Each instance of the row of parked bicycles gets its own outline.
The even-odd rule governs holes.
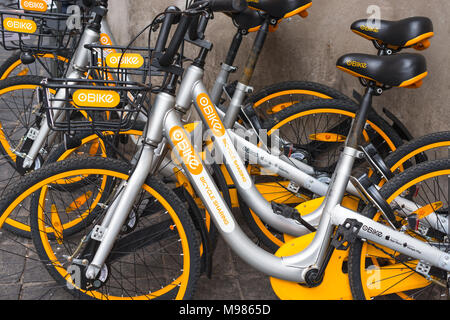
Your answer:
[[[427,49],[434,34],[432,21],[425,17],[412,17],[397,21],[380,20],[374,25],[365,19],[352,23],[351,30],[374,44],[374,54],[348,54],[337,59],[337,68],[360,79],[362,93],[350,97],[323,84],[305,81],[285,81],[254,92],[250,82],[266,39],[285,19],[300,16],[306,19],[312,0],[190,0],[183,9],[169,5],[126,45],[117,45],[107,21],[108,0],[19,0],[1,9],[1,44],[11,55],[0,67],[0,139],[1,165],[0,224],[0,283],[11,288],[3,291],[3,299],[51,299],[61,289],[80,299],[191,299],[202,274],[212,277],[212,259],[219,235],[244,262],[268,276],[273,290],[280,299],[445,299],[449,298],[450,246],[449,236],[450,132],[438,132],[415,139],[387,107],[383,116],[372,109],[372,99],[393,88],[419,88],[427,75],[426,57],[414,51]],[[210,91],[203,81],[207,57],[213,46],[204,33],[218,12],[227,14],[235,26],[234,37]],[[256,34],[240,79],[230,82],[239,48],[249,33]],[[15,285],[22,285],[30,276],[52,284],[28,295],[11,289]],[[237,208],[252,235],[245,233],[233,214]],[[195,111],[200,121],[193,121]]]

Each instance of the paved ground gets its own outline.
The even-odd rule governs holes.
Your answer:
[[[41,262],[36,259],[32,243],[28,240],[12,236],[3,230],[0,234],[0,299],[16,300],[45,299],[71,300],[72,296],[66,291],[58,287],[44,268]],[[223,240],[219,239],[213,262],[213,274],[210,280],[203,274],[198,284],[195,300],[267,300],[278,299],[272,291],[268,278],[264,275],[251,268],[231,251],[225,244]]]
[[[228,246],[220,239],[215,253],[213,259],[213,272],[212,279],[208,279],[205,275],[202,276],[197,290],[196,299],[201,299],[208,300],[213,299],[220,300],[224,299],[243,300],[250,300],[254,299],[263,300],[267,300],[278,299],[273,292],[268,277],[249,266],[240,258],[234,254]],[[244,221],[240,224],[246,232]],[[248,232],[246,233],[253,239],[256,239]],[[241,220],[237,217],[239,222]]]

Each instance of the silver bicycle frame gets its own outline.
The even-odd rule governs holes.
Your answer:
[[[167,93],[159,93],[149,116],[147,133],[142,153],[135,170],[124,189],[122,198],[128,201],[120,201],[108,225],[103,225],[106,232],[85,275],[92,280],[98,274],[114,242],[145,179],[151,168],[154,150],[165,137],[171,145],[172,149],[182,162],[184,172],[191,182],[226,242],[243,260],[256,269],[272,277],[300,283],[305,282],[306,271],[319,268],[324,261],[334,227],[344,223],[350,218],[363,224],[356,236],[374,242],[446,270],[450,271],[450,255],[405,234],[378,223],[340,205],[345,193],[353,165],[358,153],[356,149],[346,146],[340,157],[322,205],[319,209],[321,218],[315,237],[309,246],[300,253],[285,257],[276,257],[254,244],[239,227],[208,171],[188,139],[189,135],[184,129],[181,120],[182,115],[190,108],[192,100],[203,120],[211,129],[215,145],[223,152],[228,170],[240,193],[251,191],[252,183],[238,154],[232,143],[231,137],[220,118],[202,82],[202,73],[200,68],[191,65],[183,79],[176,98]],[[258,197],[252,202],[258,202]]]
[[[101,268],[131,208],[132,203],[153,166],[154,152],[164,137],[170,142],[174,151],[178,153],[177,145],[169,134],[173,128],[178,128],[178,132],[187,135],[182,126],[181,115],[189,109],[192,100],[201,115],[202,105],[195,98],[201,96],[208,100],[211,114],[215,116],[215,123],[222,127],[223,131],[219,137],[215,135],[215,144],[225,156],[227,168],[240,194],[251,208],[266,222],[280,231],[297,236],[310,232],[297,222],[274,214],[270,205],[257,190],[246,170],[237,150],[233,147],[233,141],[242,146],[239,150],[241,155],[253,153],[264,167],[274,170],[280,175],[295,182],[319,195],[325,195],[326,199],[319,209],[308,216],[307,221],[319,226],[313,241],[308,248],[296,255],[278,258],[258,247],[242,232],[201,160],[195,155],[202,170],[196,174],[191,173],[184,163],[183,168],[211,215],[227,243],[244,260],[257,269],[271,276],[295,282],[304,282],[305,271],[320,266],[323,261],[334,226],[342,224],[349,218],[357,220],[367,227],[359,231],[358,236],[365,238],[416,258],[426,261],[450,271],[448,263],[450,256],[417,240],[377,223],[339,205],[346,190],[357,196],[355,188],[348,184],[349,174],[358,151],[347,147],[342,154],[330,185],[321,182],[305,172],[314,173],[314,168],[303,166],[303,171],[249,143],[231,131],[225,130],[234,124],[248,88],[246,85],[239,83],[227,112],[223,117],[223,123],[215,107],[218,101],[211,101],[202,82],[203,70],[192,65],[187,71],[176,99],[169,94],[159,93],[149,118],[149,126],[140,158],[135,170],[118,198],[108,212],[102,226],[107,231],[86,274],[88,278],[94,278]],[[89,51],[83,45],[97,42],[101,35],[87,28],[84,32],[78,48],[73,57],[72,71],[67,78],[76,80],[82,78],[90,55]],[[30,167],[36,158],[50,131],[45,120],[39,133],[24,161],[24,167]],[[218,100],[220,96],[219,91],[231,69],[222,67],[214,88],[214,100]],[[102,23],[103,31],[113,39],[105,18]],[[62,89],[55,94],[57,99],[66,95],[66,89]],[[203,114],[203,121],[208,124],[208,115]],[[364,230],[378,230],[376,234]],[[396,243],[385,239],[397,239]]]
[[[72,58],[70,69],[72,70],[67,77],[69,79],[74,79],[74,80],[83,78],[83,76],[89,64],[90,50],[85,48],[85,45],[96,43],[100,40],[100,34],[97,32],[86,27],[82,35],[78,46]],[[46,120],[45,114],[43,117],[42,125],[33,143],[25,157],[23,164],[23,168],[30,168],[37,157],[51,131],[51,129]],[[61,89],[56,92],[55,99],[56,100],[55,105],[56,110],[63,106],[64,102],[58,100],[64,100],[67,93],[67,89]],[[110,38],[112,42],[114,39],[106,19],[103,19],[101,23],[101,32],[107,34]],[[53,117],[57,118],[61,112],[54,112]],[[69,85],[72,83],[66,83]]]

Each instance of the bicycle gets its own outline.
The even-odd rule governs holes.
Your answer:
[[[258,97],[267,103],[269,99],[267,98],[273,95],[274,89],[283,92],[284,92],[287,87],[290,98],[292,95],[292,88],[302,89],[303,93],[305,88],[308,89],[306,93],[309,95],[317,95],[323,98],[325,93],[329,96],[337,98],[342,98],[342,96],[331,89],[316,84],[306,83],[286,83],[268,89],[264,95],[259,94]],[[32,135],[35,139],[33,142],[26,138],[27,149],[21,152],[23,160],[20,166],[21,171],[25,172],[31,170],[32,159],[36,159],[42,149],[42,145],[49,133],[49,129],[44,119],[42,127],[39,130],[39,134]],[[237,51],[239,40],[242,36],[243,30],[248,30],[240,28],[230,48],[230,50],[227,56],[227,61],[231,65]],[[216,88],[220,88],[219,84],[223,82],[232,70],[233,69],[224,67],[216,82]],[[79,59],[84,61],[86,60],[87,50],[81,50],[74,59],[75,60]],[[299,9],[304,9],[305,7],[309,7],[310,3],[309,1],[302,1]],[[108,26],[103,23],[104,19],[99,17],[101,27]],[[80,73],[76,74],[72,73],[69,77],[80,77]],[[78,69],[82,69],[82,63],[76,64]],[[257,24],[261,22],[261,18],[258,16]],[[253,13],[251,22],[254,24],[253,20],[255,19]],[[89,44],[91,40],[87,40],[85,44]],[[8,148],[12,150],[17,148]],[[172,176],[173,176],[173,173],[168,173]],[[265,34],[264,30],[261,34]],[[277,93],[277,98],[280,96]],[[245,14],[248,15],[247,11]],[[315,91],[319,93],[314,93]]]
[[[44,3],[23,3],[19,1],[14,1],[1,11],[2,26],[1,31],[2,35],[1,44],[6,51],[16,51],[0,66],[0,79],[4,79],[10,76],[35,75],[45,75],[62,76],[68,67],[70,59],[76,48],[79,37],[86,25],[87,9],[80,1],[58,0],[54,0]],[[22,32],[6,27],[6,22],[9,18],[27,24],[35,25],[37,28]],[[73,25],[69,25],[66,21],[74,21]]]
[[[25,233],[21,233],[21,234],[26,236],[27,234],[28,236],[28,230],[27,232],[28,228],[27,227],[23,228],[25,229]]]
[[[390,171],[394,174],[401,172],[413,165],[429,160],[443,159],[449,156],[447,150],[450,143],[448,132],[438,132],[414,139],[401,146],[384,158],[374,154],[378,162],[368,167],[378,175],[378,179],[388,180],[393,177]],[[295,185],[289,180],[277,177],[257,177],[260,173],[258,166],[252,165],[250,171],[256,181],[261,180],[259,189],[266,199],[288,204],[292,206],[312,197],[306,190]],[[274,252],[286,242],[292,238],[288,235],[280,233],[265,223],[241,201],[240,208],[245,220],[252,231],[265,246]],[[296,113],[295,106],[279,114],[279,119],[291,119],[292,127],[298,132],[294,135],[289,127],[278,132],[275,130],[279,125],[282,129],[283,120],[276,123],[270,123],[266,126],[269,135],[277,133],[285,140],[290,141],[298,146],[308,146],[307,134],[305,121],[301,119],[301,113]],[[332,164],[336,163],[339,153],[339,147],[343,146],[344,139],[340,140],[335,139],[329,142],[327,147],[334,151],[329,158],[321,159],[326,167],[333,169]],[[298,106],[298,110],[307,110],[311,109],[322,110],[327,110],[327,106],[336,105],[345,106],[345,102],[335,101],[314,101]],[[337,128],[332,119],[328,125],[326,118],[315,122],[318,127],[325,126]],[[345,138],[348,131],[319,130],[327,133],[331,136],[338,134]],[[320,178],[329,181],[330,174],[326,174],[327,170],[322,169]],[[358,159],[356,164],[365,165],[364,159]],[[383,168],[384,173],[380,173],[379,167]],[[264,189],[266,185],[271,188]],[[314,168],[320,168],[316,164]],[[306,210],[304,214],[309,214]],[[275,127],[271,130],[271,126]]]
[[[298,141],[292,145],[301,146],[288,151],[295,154],[298,150],[299,158],[311,165],[314,160],[310,153],[320,153],[325,146],[332,150],[338,150],[338,146],[345,140],[348,125],[344,126],[327,114],[331,110],[342,110],[341,114],[353,114],[352,109],[347,109],[350,103],[346,100],[341,101],[337,100],[331,100],[307,101],[298,105],[290,105],[290,109],[283,111],[277,109],[278,113],[271,117],[264,123],[263,128],[267,129],[269,134],[287,125],[292,127],[297,133],[289,132],[289,126],[283,134],[285,140]],[[430,39],[434,34],[432,21],[425,17],[412,17],[396,21],[381,20],[378,29],[371,28],[366,19],[358,20],[352,23],[350,30],[355,33],[371,41],[376,49],[379,56],[392,55],[398,53],[406,48],[413,48],[417,50],[426,50],[430,45]],[[283,235],[278,234],[267,226],[241,201],[236,200],[240,205],[244,214],[245,220],[251,229],[263,244],[275,251],[283,244]],[[300,201],[304,194],[300,194],[300,199],[296,199],[297,185],[290,190],[288,181],[271,182],[264,178],[266,189],[260,188],[265,196],[293,203]],[[413,136],[407,129],[389,110],[383,109],[388,118],[393,121],[393,126],[401,138],[407,142],[413,140]],[[387,143],[388,145],[378,145],[376,141],[372,141],[383,158],[388,157],[390,150],[394,151],[401,143],[386,139],[380,143]],[[322,167],[323,175],[322,179],[329,181],[330,174],[326,175],[337,158],[337,152],[329,154],[328,162],[321,159],[322,165],[314,164],[315,168]],[[325,128],[320,131],[308,132],[308,119],[310,123],[317,123],[315,126]],[[408,156],[403,148],[397,155],[401,158]],[[259,171],[253,166],[254,176],[258,180]],[[354,91],[355,99],[359,101],[362,97]],[[303,120],[300,115],[311,113],[311,115]],[[325,117],[325,119],[316,120],[315,115]],[[426,139],[418,143],[418,147],[424,147],[422,144]],[[441,142],[445,144],[445,137],[441,136]],[[364,131],[365,136],[371,134]],[[388,132],[384,128],[382,132]],[[308,138],[315,141],[310,142]],[[371,117],[375,116],[370,112]],[[392,138],[395,135],[389,134]]]
[[[350,171],[355,159],[361,155],[357,149],[371,101],[378,88],[375,81],[368,82],[365,95],[333,177],[329,188],[325,187],[325,201],[317,211],[321,211],[321,222],[312,244],[300,253],[280,258],[268,253],[257,246],[244,235],[231,214],[213,180],[193,148],[180,121],[181,115],[189,109],[191,96],[204,122],[211,130],[216,147],[223,151],[227,168],[241,194],[257,214],[264,205],[264,200],[255,190],[236,149],[231,142],[235,141],[257,156],[259,160],[265,159],[261,164],[284,175],[293,175],[296,180],[306,175],[292,166],[252,144],[225,128],[201,81],[202,75],[202,66],[208,50],[202,48],[196,61],[187,69],[177,95],[177,109],[174,109],[175,97],[167,92],[159,93],[149,117],[145,143],[138,162],[129,179],[112,169],[119,164],[116,160],[91,158],[83,163],[78,160],[53,164],[31,175],[26,193],[8,204],[1,221],[5,219],[16,204],[36,191],[40,202],[46,202],[45,194],[51,190],[44,185],[63,178],[100,174],[127,180],[126,188],[114,192],[115,197],[110,206],[102,206],[104,211],[111,213],[106,207],[113,208],[114,215],[104,220],[105,225],[95,225],[95,240],[88,241],[95,246],[95,254],[84,250],[82,261],[73,259],[80,251],[65,256],[52,249],[43,224],[52,222],[43,219],[43,203],[34,207],[33,219],[41,227],[32,229],[37,246],[46,250],[47,267],[51,269],[60,282],[69,283],[77,294],[98,297],[102,297],[100,292],[106,284],[110,268],[104,262],[114,244],[114,240],[130,214],[132,201],[120,201],[120,199],[134,200],[146,178],[146,173],[151,171],[153,152],[163,137],[163,131],[174,151],[180,154],[186,174],[204,203],[227,243],[247,263],[270,276],[294,282],[315,286],[320,281],[333,249],[330,245],[332,238],[336,247],[342,248],[356,236],[378,243],[415,259],[419,259],[448,271],[448,265],[441,264],[448,254],[417,239],[380,224],[340,205],[346,191],[358,194],[358,190],[368,196],[377,194],[367,188],[349,187]],[[201,14],[208,4],[210,10],[238,10],[228,2],[201,2],[189,8],[182,17],[169,48],[158,60],[160,65],[170,65],[194,14]],[[418,69],[405,71],[403,80],[408,81],[425,72],[424,57],[417,55],[388,56],[385,61],[401,61],[406,58]],[[372,199],[388,224],[397,225],[396,219],[379,198]],[[396,195],[395,202],[404,209],[414,213],[418,206],[409,199]],[[185,274],[173,283],[185,288],[190,285],[190,279],[196,275]],[[75,264],[77,271],[81,270],[81,283],[74,272],[73,279],[66,269],[66,263]],[[370,68],[371,76],[376,79],[384,70]],[[357,56],[370,62],[381,58],[374,56]],[[281,217],[285,220],[294,220],[298,227],[303,222],[297,215],[296,219]],[[448,168],[448,159],[439,162],[439,172],[449,172],[440,170],[441,165]],[[427,211],[427,219],[437,218],[437,213]],[[337,65],[344,66],[343,60],[356,57],[348,54]],[[440,226],[436,222],[430,226],[439,231]],[[336,238],[332,237],[335,227],[339,226]],[[315,182],[310,187],[320,189],[321,185]],[[179,224],[171,230],[184,231]],[[402,85],[392,80],[385,84]],[[380,239],[379,232],[390,237]],[[91,171],[95,168],[102,171],[98,174]],[[389,242],[389,239],[398,239],[398,243]],[[296,230],[306,229],[306,224]],[[45,175],[44,171],[54,171]],[[45,191],[38,191],[44,186]]]

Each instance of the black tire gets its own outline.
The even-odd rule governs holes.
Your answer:
[[[410,262],[410,268],[405,268],[396,275],[390,274],[388,279],[392,282],[385,290],[377,288],[380,293],[380,298],[417,298],[426,298],[424,299],[436,298],[435,291],[441,286],[430,283],[427,287],[420,287],[414,290],[410,290],[406,292],[400,291],[393,294],[395,290],[393,283],[397,285],[412,278],[417,275],[412,269],[414,261],[408,261],[406,255],[399,255],[395,258],[380,258],[372,251],[370,257],[363,253],[368,248],[375,248],[382,255],[386,254],[369,242],[358,239],[349,247],[348,268],[349,280],[353,298],[357,300],[373,299],[375,296],[370,296],[370,292],[363,283],[368,281],[364,281],[361,270],[366,270],[366,262],[368,267],[375,266],[389,268],[389,260],[400,265]],[[407,196],[406,193],[419,205],[435,200],[429,193],[424,201],[417,196],[417,189],[412,186],[401,192],[411,182],[416,181],[424,186],[427,180],[429,175],[435,173],[437,177],[431,177],[438,183],[447,179],[450,172],[450,159],[445,159],[426,162],[422,163],[407,170],[397,175],[383,186],[380,191],[383,198],[388,199],[395,198],[400,191],[402,195]],[[443,202],[442,207],[435,213],[439,216],[440,214],[449,215],[449,203],[450,199],[445,199],[446,195],[439,192],[436,196]],[[370,218],[374,218],[376,210],[369,206],[363,210],[362,214]],[[418,232],[412,233],[416,238],[427,241],[425,237],[421,236]],[[437,239],[437,233],[428,241],[435,241],[435,246],[439,246]],[[379,286],[383,285],[383,278],[380,276],[377,282]],[[431,296],[419,296],[428,292],[432,294]],[[396,207],[395,211],[403,210]],[[422,189],[427,189],[430,187],[422,187]],[[447,288],[443,290],[448,294]],[[387,292],[392,294],[384,296]],[[368,258],[362,259],[363,255]],[[432,275],[437,274],[435,270]],[[445,244],[442,248],[446,248]],[[390,269],[398,269],[393,267]]]
[[[327,100],[314,100],[299,104],[295,104],[275,114],[270,115],[264,124],[264,128],[270,133],[271,129],[277,126],[288,127],[282,122],[291,123],[290,118],[305,113],[313,113],[322,110],[336,110],[337,113],[356,114],[358,107],[355,103],[348,100]],[[275,252],[284,241],[281,234],[267,226],[264,227],[268,229],[261,230],[264,224],[254,215],[243,201],[240,201],[240,208],[244,218],[250,229],[266,247]],[[370,112],[368,120],[389,138],[389,144],[377,133],[373,133],[374,140],[375,145],[383,156],[387,156],[391,151],[402,144],[402,140],[394,130],[385,120],[378,116],[375,112]],[[330,151],[330,155],[326,157],[328,164],[323,168],[322,160],[315,162],[312,156],[309,164],[319,171],[327,172],[330,177],[334,170],[334,165],[338,159],[340,153],[339,144],[336,144],[336,148]],[[339,129],[341,134],[347,135],[351,122],[351,118],[347,118],[345,127]],[[315,196],[310,193],[309,197]],[[312,154],[308,149],[307,153]],[[276,235],[275,239],[271,235]],[[369,137],[372,138],[372,132]]]
[[[274,84],[264,88],[248,97],[246,100],[245,105],[252,104],[261,120],[264,121],[279,110],[272,110],[275,104],[284,103],[288,106],[300,102],[305,102],[314,99],[337,99],[341,100],[352,101],[352,99],[335,89],[319,83],[304,81],[287,81]],[[280,95],[286,96],[287,100],[279,99],[275,97],[263,103],[261,102],[273,95]],[[285,95],[282,93],[295,92],[297,90],[304,93],[294,93]]]
[[[61,192],[52,190],[45,183],[62,178],[61,174],[66,178],[70,177],[74,170],[79,170],[87,175],[91,175],[95,187],[91,190],[96,190],[96,172],[101,175],[110,174],[109,178],[124,179],[130,173],[130,166],[125,162],[106,158],[88,157],[67,160],[50,164],[23,177],[15,190],[8,193],[0,202],[0,209],[5,214],[17,209],[24,199],[18,197],[30,198],[32,238],[39,258],[44,264],[51,276],[56,280],[57,284],[54,288],[63,288],[68,290],[74,297],[82,299],[97,297],[108,298],[116,297],[119,293],[114,289],[119,276],[125,276],[132,272],[136,278],[140,267],[144,268],[148,261],[122,274],[121,270],[127,266],[127,255],[136,255],[138,250],[148,249],[145,257],[153,252],[160,252],[155,259],[164,251],[152,251],[148,247],[152,245],[157,246],[160,241],[166,241],[169,236],[180,236],[182,241],[171,239],[171,245],[181,250],[183,254],[176,259],[183,264],[175,271],[183,273],[189,271],[189,275],[183,274],[160,283],[167,283],[167,292],[160,291],[159,283],[156,290],[145,291],[136,284],[134,288],[121,289],[122,295],[128,292],[132,296],[131,291],[136,289],[136,296],[148,297],[150,291],[161,299],[172,299],[178,296],[187,299],[193,296],[200,271],[200,252],[199,243],[194,225],[184,205],[176,195],[161,182],[152,178],[148,178],[145,184],[149,194],[156,196],[147,199],[155,204],[150,211],[147,205],[142,213],[137,206],[134,210],[135,216],[139,217],[135,226],[119,237],[108,259],[108,277],[102,285],[95,292],[88,289],[83,292],[76,286],[68,286],[67,272],[71,272],[68,265],[59,263],[68,256],[61,252],[65,250],[72,254],[77,251],[73,245],[80,242],[81,234],[68,237],[57,232],[59,226],[45,216],[46,206],[51,206],[53,212],[55,206],[67,207],[62,201],[63,196]],[[90,247],[85,247],[81,252],[85,258],[92,257],[91,251]],[[86,235],[99,220],[95,222],[85,222]],[[46,228],[50,226],[55,230],[53,237],[49,237]],[[98,189],[99,193],[106,191],[102,198],[112,195],[110,191]],[[181,289],[173,279],[184,281]],[[147,282],[143,280],[142,285],[155,285],[147,278]],[[102,207],[96,206],[91,210],[98,210],[100,219]],[[124,279],[123,283],[134,283],[137,279],[130,280]],[[153,225],[147,226],[145,221],[153,221]],[[85,202],[88,207],[93,205],[94,201],[90,203]],[[66,193],[64,197],[76,197]],[[163,268],[162,263],[157,263],[158,267]],[[122,265],[115,265],[125,259]],[[167,247],[159,250],[171,250]],[[83,211],[80,204],[78,211]],[[146,230],[160,231],[153,233]],[[171,259],[176,256],[170,253]],[[61,198],[55,198],[59,193]],[[109,202],[94,202],[103,204]],[[146,273],[147,277],[152,276]]]
[[[8,88],[15,87],[19,88],[23,86],[30,86],[39,87],[41,82],[44,78],[37,76],[23,76],[21,77],[13,77],[5,79],[0,81],[0,91],[8,90]],[[8,103],[10,100],[6,101],[2,99],[2,95],[0,95],[0,110],[4,117],[6,113],[11,113],[18,112],[23,110],[24,115],[27,111],[27,115],[25,115],[20,119],[16,119],[12,121],[19,122],[24,126],[24,130],[28,130],[31,125],[32,125],[31,120],[27,122],[25,119],[31,119],[32,115],[31,116],[33,106],[30,103],[29,110],[24,108],[27,106],[21,105],[21,109],[13,110]],[[1,117],[0,120],[1,128],[3,135],[6,140],[11,136],[4,131],[7,126],[3,117]],[[0,144],[0,151],[3,155],[8,156],[8,153],[3,144]],[[26,98],[22,95],[16,99],[24,99]],[[3,104],[5,108],[1,108]],[[22,122],[21,119],[24,119]]]
[[[38,113],[34,114],[33,112],[37,105],[34,93],[34,89],[40,86],[40,83],[43,78],[36,76],[23,76],[9,78],[0,81],[0,155],[0,170],[1,174],[0,183],[1,189],[6,189],[11,183],[13,186],[15,180],[19,175],[16,168],[16,159],[20,159],[12,150],[23,152],[27,150],[28,144],[20,144],[30,127],[38,127],[39,117]],[[40,157],[35,165],[39,166],[43,163]]]
[[[414,165],[425,161],[436,160],[440,158],[450,157],[450,150],[450,131],[446,131],[442,132],[438,132],[429,134],[415,139],[406,143],[390,154],[385,160],[387,167],[397,171],[402,165],[405,170],[406,169]],[[417,154],[418,150],[422,150],[423,151]],[[448,150],[444,150],[446,147]]]
[[[349,100],[342,100],[336,99],[332,100],[326,99],[320,99],[294,105],[268,118],[263,127],[269,130],[275,126],[281,121],[298,113],[316,109],[333,109],[340,110],[354,114],[356,113],[359,107],[356,103]],[[389,145],[380,136],[380,141],[375,146],[383,158],[387,157],[392,152],[404,144],[403,140],[393,128],[381,117],[372,109],[367,119],[382,130],[381,131],[390,139]]]

